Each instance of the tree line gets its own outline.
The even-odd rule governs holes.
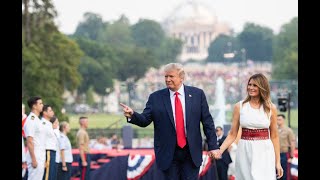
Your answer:
[[[205,60],[208,62],[241,62],[247,59],[257,62],[271,62],[273,66],[272,71],[272,78],[275,80],[280,80],[284,79],[289,80],[297,80],[298,70],[298,17],[293,17],[290,21],[282,26],[278,34],[274,34],[270,28],[251,23],[246,23],[242,31],[239,34],[223,35],[218,36],[215,41],[213,41],[208,49],[209,57]],[[229,53],[233,53],[234,57],[227,57],[224,55]]]

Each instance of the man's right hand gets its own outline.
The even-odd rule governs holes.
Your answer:
[[[124,116],[128,118],[131,118],[134,112],[130,107],[122,103],[119,104],[123,107]]]
[[[209,153],[209,157],[216,159],[221,159],[222,157],[222,152],[218,149],[214,150],[211,150]]]
[[[22,162],[22,168],[25,169],[27,168],[27,163],[26,162]]]

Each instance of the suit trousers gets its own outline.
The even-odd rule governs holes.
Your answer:
[[[217,169],[219,180],[228,180],[228,169],[229,165],[225,163],[222,159],[217,159],[219,160],[216,160]]]
[[[199,176],[199,171],[200,167],[196,167],[193,162],[192,159],[189,149],[189,148],[188,144],[183,148],[178,147],[180,146],[176,146],[172,162],[169,168],[168,169],[163,171],[164,174],[166,178],[166,180],[198,180]]]

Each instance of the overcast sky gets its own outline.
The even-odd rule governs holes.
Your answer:
[[[66,34],[73,34],[79,22],[83,20],[83,14],[86,12],[93,12],[101,15],[104,21],[108,21],[117,20],[120,16],[122,14],[129,18],[131,24],[136,23],[141,18],[156,20],[156,21],[161,22],[172,12],[175,7],[184,2],[191,1],[189,0],[52,0],[58,12],[58,16],[56,21],[60,31]],[[253,22],[263,26],[266,26],[274,30],[274,33],[278,33],[282,24],[287,23],[294,17],[298,16],[298,0],[192,0],[202,2],[212,9],[214,13],[217,17],[219,22],[226,22],[237,32],[241,32],[245,22]]]

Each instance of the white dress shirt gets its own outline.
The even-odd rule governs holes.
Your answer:
[[[187,136],[186,123],[185,102],[185,98],[184,85],[182,84],[180,88],[179,88],[177,92],[179,93],[179,98],[182,105],[184,120],[184,127],[186,136]],[[175,92],[169,89],[170,95],[171,104],[172,108],[173,114],[175,125],[176,126],[175,108]]]
[[[69,139],[64,133],[60,133],[59,144],[60,142],[59,147],[60,151],[63,150],[64,150],[64,155],[66,164],[67,163],[72,163],[73,161],[72,148],[71,143]],[[61,155],[59,155],[58,160],[56,157],[56,163],[57,161],[62,162]]]
[[[52,150],[57,151],[58,143],[58,137],[56,137],[56,136],[53,129],[52,123],[48,120],[42,117],[41,121],[45,122],[46,139],[46,150]]]
[[[27,118],[24,126],[24,130],[26,137],[33,137],[34,150],[34,154],[36,157],[37,162],[40,163],[45,162],[46,157],[45,155],[46,135],[45,126],[45,122],[40,120],[37,115],[36,115],[32,112],[31,111]],[[27,163],[30,164],[32,163],[30,152],[28,151],[26,158],[27,158]]]

